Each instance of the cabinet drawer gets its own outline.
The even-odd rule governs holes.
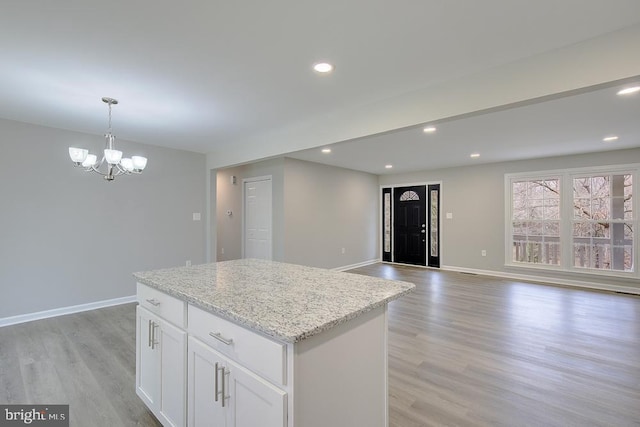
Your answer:
[[[188,305],[188,332],[218,351],[228,356],[233,360],[277,384],[286,385],[285,371],[286,361],[286,345],[272,340],[252,331],[192,305]]]
[[[163,292],[140,283],[137,283],[137,299],[141,306],[156,314],[160,317],[182,328],[186,328],[186,302],[182,301]]]

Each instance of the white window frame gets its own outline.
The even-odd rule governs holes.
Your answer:
[[[640,277],[639,252],[640,248],[638,224],[638,196],[634,194],[632,205],[634,216],[633,220],[625,221],[633,224],[633,271],[623,271],[603,270],[573,266],[573,238],[572,234],[573,212],[573,179],[590,175],[609,174],[633,174],[634,193],[640,188],[640,164],[626,164],[624,165],[615,165],[590,167],[505,174],[504,179],[505,219],[505,266],[521,269],[559,271],[580,274],[634,278]],[[560,196],[560,233],[561,259],[559,265],[539,264],[513,261],[512,210],[512,182],[526,180],[543,180],[546,179],[559,179],[561,191]]]

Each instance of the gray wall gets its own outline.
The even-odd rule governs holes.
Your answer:
[[[392,185],[430,181],[442,181],[442,208],[443,224],[441,245],[443,266],[518,274],[527,274],[571,280],[578,280],[638,287],[637,279],[629,280],[583,274],[573,274],[561,272],[547,273],[538,269],[537,270],[504,267],[505,251],[504,245],[505,221],[504,174],[509,173],[528,172],[593,166],[640,163],[640,149],[631,149],[589,154],[490,164],[466,167],[426,171],[408,174],[379,176],[380,185]],[[452,219],[444,219],[446,212],[454,214]],[[487,257],[480,256],[483,249],[487,251]]]
[[[243,179],[266,176],[272,176],[272,190],[273,228],[272,232],[273,246],[273,259],[277,261],[284,261],[284,187],[283,183],[284,177],[284,157],[241,166],[219,170],[216,174],[216,201],[215,205],[217,238],[217,260],[221,261],[242,258],[242,251]],[[236,176],[236,184],[231,184],[231,176]],[[227,215],[227,210],[232,210],[232,216]],[[224,247],[224,254],[221,252]]]
[[[215,209],[217,220],[217,261],[241,258],[242,220],[242,178],[272,175],[273,204],[273,260],[329,268],[335,268],[377,259],[377,232],[378,222],[377,211],[378,183],[375,175],[286,158],[279,158],[237,167],[216,171],[216,198]],[[237,176],[237,185],[231,184],[231,175]],[[232,210],[232,217],[226,215],[226,210]],[[345,247],[345,254],[340,253]]]
[[[242,228],[242,185],[243,167],[236,167],[217,171],[216,176],[216,229],[217,241],[216,260],[219,261],[238,259],[242,256],[241,250],[242,246],[241,238]],[[237,182],[235,185],[230,182],[231,176],[237,176]],[[227,216],[227,210],[232,210],[232,216]]]
[[[68,156],[68,145],[81,146],[98,153],[103,147],[103,137],[4,120],[0,120],[0,144],[3,150],[0,161],[0,292],[2,299],[0,318],[135,295],[135,282],[130,273],[135,271],[183,265],[190,259],[194,264],[204,262],[206,158],[201,154],[121,141],[116,142],[118,148],[129,154],[140,154],[149,158],[147,169],[140,175],[118,177],[114,182],[105,182],[100,176],[74,168]],[[194,211],[202,214],[202,221],[192,221]]]
[[[287,262],[327,268],[341,267],[373,260],[378,258],[378,177],[371,174],[287,158],[285,164],[285,207],[284,211],[285,223],[285,252]]]

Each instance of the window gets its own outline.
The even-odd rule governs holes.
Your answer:
[[[512,181],[512,217],[511,221],[512,227],[512,260],[516,262],[524,262],[536,264],[547,264],[560,265],[560,178],[548,178],[537,180]]]
[[[406,191],[400,196],[399,201],[407,201],[420,200],[419,195],[414,191]]]
[[[604,270],[625,271],[633,271],[633,209],[632,205],[633,175],[629,174],[602,174],[587,176],[573,177],[573,217],[572,221],[573,263],[574,267]]]
[[[558,172],[542,172],[535,174],[509,174],[505,176],[507,216],[506,233],[506,262],[510,265],[530,266],[596,273],[623,274],[633,273],[636,253],[634,233],[636,219],[633,197],[634,178],[638,173],[638,165],[616,168],[577,169]]]

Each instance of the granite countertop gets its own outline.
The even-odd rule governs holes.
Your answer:
[[[214,263],[133,273],[138,282],[160,290],[196,306],[282,341],[294,343],[345,322],[412,291],[416,287],[412,283],[389,280],[355,274],[256,259],[244,259]]]

